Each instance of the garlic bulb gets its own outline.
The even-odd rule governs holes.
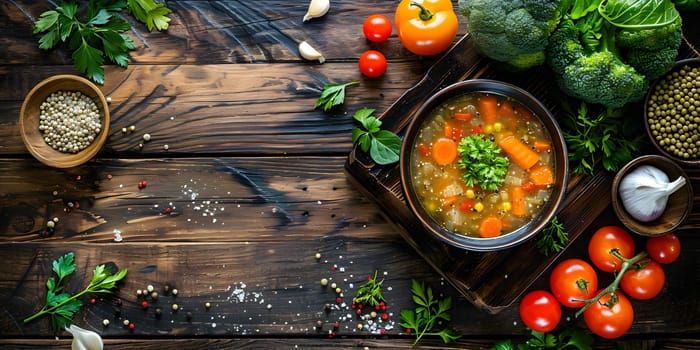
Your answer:
[[[313,18],[321,17],[326,14],[329,10],[330,6],[330,0],[311,0],[307,12],[303,18],[303,23]]]
[[[620,180],[619,191],[618,191],[624,207],[629,214],[636,219],[643,222],[647,222],[652,221],[660,217],[665,210],[669,196],[686,184],[686,179],[682,176],[670,183],[666,173],[655,167],[648,165],[642,165],[635,169]]]
[[[103,342],[100,336],[96,333],[92,331],[86,330],[74,325],[69,325],[71,326],[66,327],[66,332],[67,331],[73,335],[72,350],[103,350]]]
[[[321,63],[324,63],[325,59],[323,55],[309,44],[305,41],[302,41],[299,45],[299,52],[302,57],[308,60],[317,60]]]

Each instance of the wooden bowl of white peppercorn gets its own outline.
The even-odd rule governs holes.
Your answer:
[[[110,117],[109,110],[105,96],[95,84],[82,77],[71,75],[58,75],[46,79],[37,84],[26,96],[21,108],[19,121],[21,137],[28,150],[36,159],[49,166],[60,168],[68,168],[80,165],[94,157],[104,145],[109,131]]]

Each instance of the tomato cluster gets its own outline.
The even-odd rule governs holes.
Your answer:
[[[680,254],[680,242],[677,236],[671,233],[663,236],[648,238],[646,242],[645,251],[635,255],[635,245],[631,235],[623,228],[615,226],[605,226],[598,229],[588,242],[588,256],[592,265],[583,259],[572,258],[561,261],[552,270],[549,280],[550,291],[544,290],[531,291],[522,298],[520,305],[520,316],[526,327],[539,332],[550,332],[559,324],[561,317],[561,306],[577,309],[576,316],[582,314],[586,325],[592,333],[604,338],[613,339],[621,336],[629,330],[634,320],[634,310],[629,298],[637,300],[646,300],[657,296],[662,290],[665,284],[665,275],[662,265],[674,262]],[[599,288],[596,268],[603,272],[616,274],[613,282],[605,288]]]

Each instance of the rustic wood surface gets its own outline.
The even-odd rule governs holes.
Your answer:
[[[98,297],[95,305],[86,305],[75,317],[76,324],[103,334],[107,349],[163,349],[361,348],[410,349],[413,337],[398,326],[400,309],[413,307],[409,291],[411,279],[423,280],[442,294],[455,298],[452,326],[465,336],[458,343],[444,346],[438,338],[425,339],[422,347],[486,349],[497,339],[522,339],[524,330],[515,305],[494,315],[484,311],[438,274],[435,268],[411,246],[400,228],[348,178],[345,166],[351,146],[352,113],[362,107],[374,108],[382,114],[423,78],[440,57],[418,58],[402,48],[395,33],[385,44],[368,44],[361,33],[362,20],[371,13],[393,14],[395,1],[334,1],[327,16],[302,24],[307,1],[167,1],[173,11],[170,28],[166,33],[150,32],[127,16],[134,29],[129,34],[136,44],[127,70],[107,65],[103,92],[111,98],[112,127],[105,147],[95,160],[73,169],[52,169],[31,158],[20,140],[17,118],[24,95],[39,81],[55,74],[76,73],[67,50],[40,51],[32,31],[34,20],[54,3],[41,1],[0,1],[0,148],[0,283],[0,349],[70,348],[66,332],[54,337],[46,317],[24,325],[22,320],[43,305],[51,261],[72,250],[79,267],[68,288],[78,290],[95,265],[104,263],[130,269],[128,276],[115,295]],[[678,261],[666,269],[668,279],[662,297],[635,304],[635,324],[626,336],[613,342],[596,338],[596,349],[700,349],[700,312],[697,293],[700,274],[697,208],[681,233],[685,250]],[[385,296],[389,305],[386,336],[358,329],[348,310],[324,311],[325,303],[335,303],[336,293],[319,285],[320,278],[328,278],[343,288],[346,301],[375,269],[385,280]],[[327,113],[312,108],[325,82],[361,81],[361,85],[350,88],[344,105]],[[390,61],[387,73],[380,79],[363,79],[356,67],[357,57],[368,48],[380,49]],[[144,312],[134,292],[150,284],[161,289],[166,283],[178,287],[179,296],[165,295]],[[306,39],[329,59],[324,65],[299,59],[296,44]],[[585,255],[585,239],[577,239],[561,257]],[[40,236],[48,220],[59,217],[55,234],[47,239]],[[506,266],[516,269],[507,278],[518,279],[518,268],[533,263],[525,256]],[[546,287],[546,277],[522,282],[530,288]],[[327,338],[334,321],[342,323],[335,339]],[[700,173],[690,170],[698,199]],[[466,34],[466,20],[461,15],[458,41]],[[143,133],[152,134],[152,140],[139,149]],[[131,331],[120,324],[126,318],[138,326]],[[113,230],[121,230],[124,242],[115,243]],[[165,310],[160,320],[152,313],[157,305]],[[135,125],[136,132],[123,134],[121,128]],[[170,312],[172,302],[182,307],[179,312]],[[148,181],[148,187],[138,190],[138,181]],[[611,217],[604,215],[595,219],[607,224]],[[567,318],[561,326],[582,321]],[[315,326],[317,320],[325,321],[321,330]],[[69,202],[81,205],[68,211]]]

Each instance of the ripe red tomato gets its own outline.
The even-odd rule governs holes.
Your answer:
[[[585,310],[583,314],[585,323],[591,332],[601,337],[608,339],[618,338],[624,334],[631,328],[634,318],[634,311],[632,305],[629,300],[623,293],[618,290],[615,293],[613,298],[610,292],[604,295]]]
[[[529,328],[538,332],[549,332],[555,328],[559,323],[561,318],[561,309],[560,305],[552,294],[544,290],[536,290],[530,292],[522,298],[519,308],[520,316],[524,324]]]
[[[582,307],[586,304],[585,300],[590,300],[595,296],[595,292],[598,288],[598,280],[596,272],[592,266],[585,261],[580,259],[572,258],[563,261],[556,265],[552,271],[550,277],[550,289],[558,301],[564,306],[572,308],[578,308]]]
[[[381,52],[374,50],[368,50],[360,56],[359,63],[359,68],[362,74],[366,76],[371,78],[375,78],[381,76],[386,70],[387,64],[385,56]]]
[[[388,39],[391,35],[393,28],[390,20],[387,16],[379,14],[373,14],[368,17],[364,22],[363,27],[363,33],[367,39],[373,42],[382,42]]]
[[[626,271],[621,280],[620,285],[624,292],[631,298],[639,300],[645,300],[653,298],[660,293],[664,286],[665,282],[665,274],[661,265],[652,259],[644,259],[633,265],[630,269]]]
[[[671,233],[661,236],[649,238],[646,242],[646,250],[650,257],[659,263],[664,264],[668,264],[674,262],[680,254],[681,246],[680,241],[676,235]]]
[[[623,262],[618,258],[611,254],[612,249],[617,249],[620,255],[628,259],[633,257],[635,252],[634,242],[630,234],[622,228],[617,226],[605,226],[600,228],[594,233],[589,242],[588,251],[590,259],[595,266],[601,270],[607,272],[619,271]]]

